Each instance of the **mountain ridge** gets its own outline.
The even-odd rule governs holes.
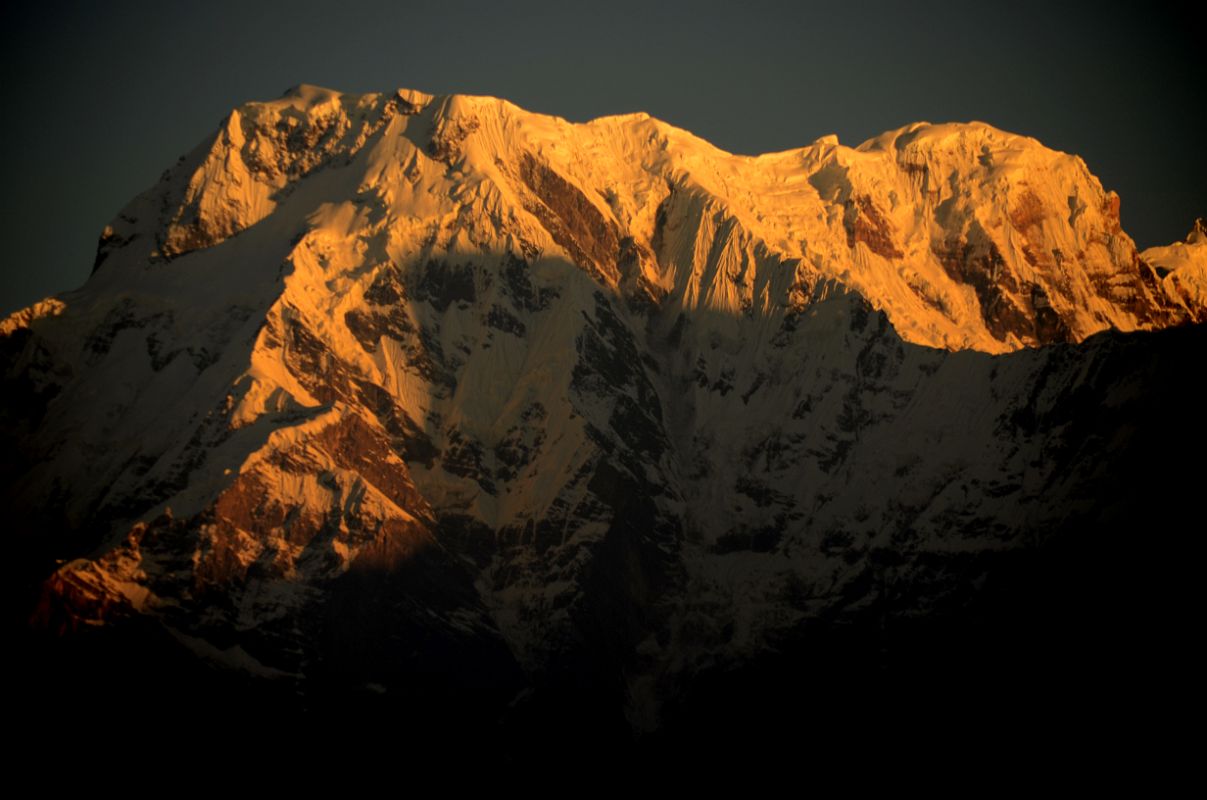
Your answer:
[[[492,202],[524,206],[524,175],[499,173],[495,159],[521,168],[520,149],[569,182],[583,213],[598,212],[588,224],[618,227],[611,237],[629,237],[648,249],[654,233],[654,198],[681,179],[683,192],[705,191],[740,227],[781,258],[798,259],[825,277],[850,282],[878,308],[885,308],[910,341],[936,346],[1001,352],[1063,335],[1079,338],[1109,326],[1128,330],[1185,319],[1196,313],[1137,261],[1135,247],[1118,226],[1118,197],[1103,191],[1080,159],[1046,150],[1034,140],[1005,133],[983,123],[932,125],[916,122],[848,149],[824,138],[807,147],[756,156],[732,156],[681,130],[642,114],[605,117],[579,124],[526,112],[498,98],[453,95],[438,97],[404,89],[393,95],[353,95],[346,114],[340,94],[309,86],[274,103],[248,105],[228,119],[207,163],[193,173],[183,195],[199,192],[207,206],[167,201],[198,218],[188,225],[177,219],[157,251],[169,256],[223,237],[258,221],[273,207],[269,195],[289,190],[316,162],[377,136],[393,156],[410,143],[406,133],[379,131],[396,116],[417,118],[431,129],[417,133],[436,163],[456,157],[463,139],[485,150],[458,162],[472,184],[492,195]],[[302,162],[266,164],[281,148],[284,136],[322,137],[332,152],[318,157],[311,146]],[[962,166],[939,179],[966,185],[976,179],[989,196],[947,198],[935,175],[952,170],[953,158]],[[245,139],[230,126],[241,115],[264,115],[280,128]],[[117,230],[134,213],[122,213],[98,249],[98,267],[113,245],[134,234]],[[1041,202],[1025,176],[1041,179],[1049,169],[1062,177]],[[847,248],[808,248],[809,233],[823,243],[845,233]],[[903,257],[910,266],[896,277],[872,276]],[[608,165],[603,177],[592,174],[583,154]],[[304,135],[290,112],[314,116]],[[731,307],[748,287],[724,287]],[[203,189],[224,169],[234,170],[208,194]],[[641,275],[666,290],[674,276]],[[557,155],[558,138],[582,152]],[[371,165],[368,180],[383,180],[382,168]],[[344,126],[338,143],[325,125]],[[985,221],[977,217],[977,206],[993,209]],[[493,122],[480,132],[477,113]],[[753,170],[752,177],[735,172],[742,164]],[[610,190],[619,206],[612,208],[604,196]],[[1169,317],[1159,323],[1144,314]],[[816,216],[824,226],[803,222]]]
[[[825,139],[797,151],[737,158],[642,114],[576,125],[498,101],[412,92],[352,96],[306,87],[273,102],[244,105],[107,227],[87,285],[11,317],[3,325],[7,499],[28,561],[32,614],[41,630],[72,632],[151,623],[200,657],[296,684],[302,694],[412,692],[416,675],[443,674],[452,688],[488,690],[490,708],[558,717],[558,698],[597,698],[599,718],[639,734],[691,716],[691,688],[847,629],[871,638],[980,607],[982,587],[1057,544],[1140,518],[1147,437],[1172,441],[1160,403],[1183,408],[1184,359],[1202,345],[1203,310],[1183,265],[1160,276],[1119,227],[1118,203],[1077,159],[986,127],[911,125],[849,149]]]

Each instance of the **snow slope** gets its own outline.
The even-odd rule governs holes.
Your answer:
[[[1149,248],[1141,253],[1141,258],[1154,267],[1162,279],[1167,293],[1171,296],[1182,298],[1187,307],[1199,309],[1196,321],[1203,321],[1202,309],[1207,307],[1207,230],[1202,219],[1198,219],[1185,241],[1162,247]]]
[[[1190,243],[1140,257],[1119,224],[1119,204],[1076,158],[980,123],[906,126],[849,149],[829,136],[797,151],[738,157],[641,113],[575,125],[492,98],[414,92],[354,96],[303,85],[274,101],[244,105],[105,228],[90,281],[4,321],[6,494],[27,550],[43,555],[36,624],[63,632],[150,617],[204,655],[305,684],[335,674],[386,687],[433,669],[471,685],[480,678],[447,666],[447,654],[473,654],[509,698],[587,684],[606,694],[636,730],[653,729],[684,680],[767,654],[814,621],[927,616],[973,597],[1000,554],[1036,548],[1071,525],[1104,520],[1134,499],[1107,467],[1132,453],[1129,420],[1176,366],[1149,353],[1155,339],[1093,334],[1161,329],[1204,318]]]

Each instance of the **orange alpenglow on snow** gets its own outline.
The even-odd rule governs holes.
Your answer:
[[[957,602],[1001,553],[1037,547],[1060,526],[1126,520],[1134,426],[1161,424],[1146,404],[1179,379],[1155,352],[1190,352],[1207,314],[1207,236],[1140,254],[1120,225],[1118,196],[1104,190],[1081,159],[984,124],[913,124],[848,148],[831,135],[789,152],[739,157],[642,113],[576,123],[531,113],[501,99],[409,91],[355,96],[303,85],[274,101],[243,105],[105,228],[88,284],[15,313],[0,325],[12,411],[9,503],[26,536],[63,537],[46,549],[67,560],[43,586],[39,624],[61,631],[132,616],[159,620],[192,649],[245,670],[301,680],[353,636],[416,637],[401,671],[438,673],[451,662],[423,660],[442,648],[477,648],[465,663],[537,680],[554,661],[585,673],[617,667],[598,684],[624,686],[625,716],[637,730],[657,727],[663,697],[685,678],[771,650],[806,620],[847,620],[886,606],[885,585],[921,609]],[[606,628],[616,662],[598,658],[582,632]],[[1168,328],[1170,336],[1100,335]],[[354,629],[333,609],[359,608]]]

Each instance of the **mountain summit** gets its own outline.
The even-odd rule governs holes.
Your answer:
[[[954,664],[916,642],[954,640],[1008,608],[1015,636],[1039,576],[1076,562],[1065,555],[1152,521],[1153,464],[1164,441],[1193,447],[1198,428],[1168,428],[1196,414],[1185,371],[1204,345],[1203,237],[1141,256],[1120,225],[1119,196],[1105,191],[1080,159],[984,124],[912,124],[849,149],[830,136],[799,149],[753,157],[733,155],[642,113],[572,124],[492,98],[412,92],[354,95],[301,85],[275,101],[243,105],[105,227],[89,282],[15,314],[2,323],[6,499],[27,591],[22,612],[42,632],[144,631],[137,638],[309,698],[390,698],[440,717],[449,707],[530,731],[553,719],[598,730],[682,736],[744,715],[751,681],[816,710],[825,682],[872,680],[885,663]],[[979,668],[1003,663],[992,649],[953,651]]]
[[[275,102],[247,104],[231,113],[215,137],[191,153],[107,227],[98,252],[97,268],[112,255],[125,264],[174,257],[219,243],[267,218],[320,212],[323,197],[290,202],[293,191],[320,186],[385,217],[349,219],[348,236],[388,232],[384,251],[512,252],[530,257],[558,252],[628,296],[731,314],[767,314],[792,303],[795,290],[826,280],[842,281],[884,312],[906,341],[936,347],[1000,352],[1057,341],[1078,341],[1104,329],[1149,330],[1194,318],[1202,310],[1162,283],[1119,227],[1119,197],[1104,190],[1080,159],[980,123],[906,126],[850,149],[829,136],[798,150],[752,157],[730,155],[689,134],[643,114],[606,117],[582,125],[528,112],[495,97],[433,96],[403,89],[392,95],[350,96],[302,85]],[[329,227],[295,218],[299,231]],[[341,166],[342,185],[324,170]],[[623,274],[617,256],[623,242],[627,259]],[[409,231],[400,220],[425,221]]]

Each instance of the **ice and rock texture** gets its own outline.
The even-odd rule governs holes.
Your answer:
[[[243,105],[104,230],[90,282],[3,322],[5,497],[37,587],[31,615],[39,628],[63,633],[151,620],[198,654],[307,691],[324,682],[367,692],[405,692],[418,674],[486,693],[503,716],[564,696],[601,698],[598,713],[638,731],[656,730],[703,674],[724,674],[805,640],[815,626],[925,618],[968,606],[1004,554],[1036,552],[1066,532],[1131,517],[1133,471],[1115,468],[1135,456],[1183,356],[1204,343],[1198,328],[1124,337],[1205,319],[1203,236],[1140,256],[1119,224],[1119,197],[1103,190],[1081,160],[982,124],[912,125],[848,149],[829,136],[797,151],[735,157],[643,114],[576,124],[526,112],[500,99],[415,93],[351,96],[303,85],[275,101]]]
[[[1207,307],[1207,226],[1199,218],[1184,241],[1161,247],[1150,248],[1141,253],[1141,258],[1152,266],[1162,280],[1166,292],[1171,296],[1180,298],[1187,308],[1193,310],[1196,321],[1207,321],[1204,311]]]

